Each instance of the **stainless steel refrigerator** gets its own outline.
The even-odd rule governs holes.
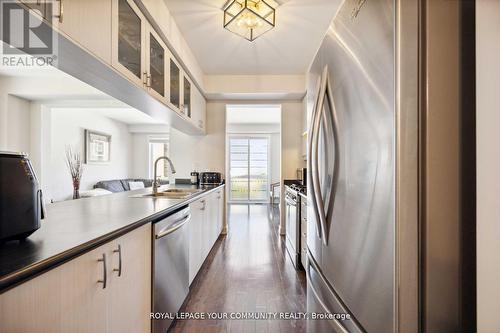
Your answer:
[[[450,332],[469,331],[474,327],[475,281],[474,210],[470,203],[474,201],[474,126],[469,99],[474,99],[473,58],[473,32],[465,30],[467,25],[473,26],[473,12],[464,1],[344,0],[330,26],[308,71],[307,104],[309,123],[307,159],[308,163],[307,290],[307,309],[310,314],[329,314],[328,318],[308,320],[308,332]]]
[[[308,79],[308,103],[312,108],[308,141],[308,228],[307,303],[308,311],[318,313],[349,314],[350,320],[344,320],[340,317],[327,320],[308,320],[308,332],[394,332],[395,248],[395,66],[395,18],[393,1],[371,1],[345,1],[332,23],[310,68]]]

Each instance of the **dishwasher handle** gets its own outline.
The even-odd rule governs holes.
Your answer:
[[[159,239],[170,234],[174,232],[180,228],[190,220],[191,216],[191,214],[189,214],[175,222],[170,226],[161,230],[155,235],[155,239]]]

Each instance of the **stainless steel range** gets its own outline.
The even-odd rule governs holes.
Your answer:
[[[300,237],[301,233],[300,226],[300,206],[300,199],[299,193],[305,191],[306,187],[298,184],[285,185],[285,203],[286,211],[285,209],[286,232],[286,248],[293,264],[296,269],[302,269],[301,262],[301,256]]]

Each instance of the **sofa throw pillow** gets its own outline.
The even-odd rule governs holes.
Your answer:
[[[143,182],[139,181],[131,181],[127,184],[129,184],[130,190],[144,189],[145,187]]]

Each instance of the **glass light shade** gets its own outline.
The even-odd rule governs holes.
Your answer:
[[[266,32],[275,27],[275,9],[268,4],[265,0],[234,0],[224,9],[224,28],[250,41],[252,41]]]

